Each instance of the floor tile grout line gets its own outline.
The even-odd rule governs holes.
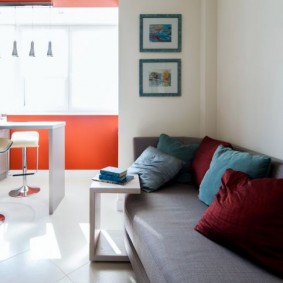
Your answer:
[[[57,281],[53,282],[56,283],[61,283],[59,282],[66,278],[68,278],[69,281],[73,283],[76,283],[67,275],[65,275],[65,276]]]
[[[31,252],[30,251],[30,249],[27,249],[27,250],[20,252],[18,252],[18,253],[14,255],[9,257],[9,258],[2,260],[0,260],[0,264],[2,264],[6,262],[7,261],[12,260],[12,259],[17,257],[25,253]]]
[[[60,282],[62,280],[67,277],[71,282],[73,282],[66,272],[59,266],[51,259],[48,260],[51,262],[52,262],[52,264],[62,272],[64,276],[61,278],[55,281],[54,283]]]
[[[85,263],[81,265],[73,270],[67,273],[66,275],[69,277],[69,275],[70,275],[83,267],[88,265],[92,262],[87,262],[89,263]]]

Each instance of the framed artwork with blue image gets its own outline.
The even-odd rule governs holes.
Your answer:
[[[140,14],[140,52],[181,52],[181,44],[182,38],[181,34],[182,24],[182,14]]]

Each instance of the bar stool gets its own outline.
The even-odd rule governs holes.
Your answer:
[[[11,140],[7,138],[0,138],[0,153],[4,153],[9,150],[12,144],[13,144],[12,140]],[[2,214],[0,214],[0,226],[5,220],[5,216]]]
[[[27,185],[27,175],[34,175],[38,170],[38,157],[39,137],[39,133],[35,131],[20,131],[18,132],[14,132],[11,137],[11,139],[13,143],[11,148],[22,148],[22,173],[18,174],[13,174],[13,176],[23,176],[23,185],[19,188],[15,190],[13,190],[9,192],[9,196],[14,197],[26,197],[32,194],[38,193],[41,189],[37,187],[31,187]],[[31,148],[29,147],[36,147],[36,171],[34,172],[28,172],[27,167],[27,148]]]
[[[2,214],[0,214],[0,226],[5,220],[5,216]]]

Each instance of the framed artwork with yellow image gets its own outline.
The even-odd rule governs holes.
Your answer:
[[[181,96],[181,59],[140,59],[139,66],[139,96]]]

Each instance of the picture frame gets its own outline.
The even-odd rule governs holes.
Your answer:
[[[140,59],[139,64],[139,95],[143,97],[146,96],[154,96],[158,97],[171,96],[181,96],[181,59]]]
[[[140,14],[140,52],[181,52],[182,34],[182,14]]]

